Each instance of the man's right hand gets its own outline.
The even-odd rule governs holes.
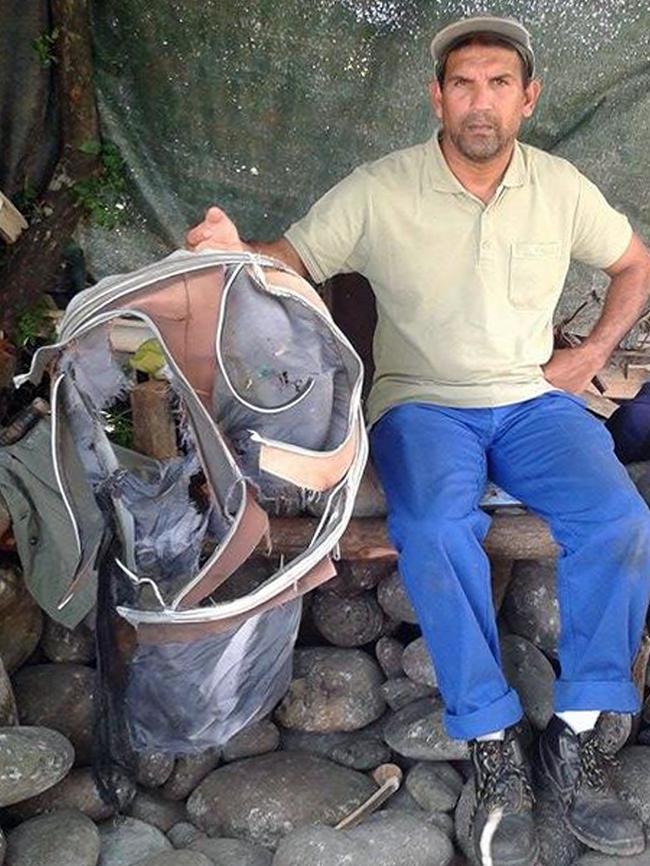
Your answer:
[[[227,215],[220,208],[213,206],[207,210],[203,221],[190,229],[185,236],[186,248],[196,252],[209,249],[217,249],[233,251],[243,251],[248,249],[241,240],[236,227]]]

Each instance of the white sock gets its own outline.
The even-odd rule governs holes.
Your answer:
[[[581,711],[576,710],[572,711],[556,712],[556,715],[572,728],[575,734],[579,734],[594,729],[600,715],[600,711],[596,710],[587,710]]]
[[[495,741],[499,741],[504,740],[505,736],[505,729],[500,729],[502,730],[492,732],[482,735],[475,737],[476,741],[480,742]]]

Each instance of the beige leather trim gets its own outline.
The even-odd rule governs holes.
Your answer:
[[[283,448],[261,444],[259,463],[261,469],[304,488],[320,491],[328,490],[343,478],[353,462],[357,450],[359,435],[358,423],[355,423],[346,439],[336,450],[327,452],[306,452],[294,450],[289,446]]]

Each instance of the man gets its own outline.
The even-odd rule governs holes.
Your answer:
[[[650,513],[614,456],[610,436],[578,397],[638,317],[650,293],[650,256],[624,216],[610,207],[596,187],[565,161],[516,141],[522,121],[532,115],[540,93],[529,35],[517,21],[485,16],[458,21],[437,34],[431,46],[437,75],[431,85],[432,105],[443,128],[432,140],[360,167],[326,194],[279,241],[249,247],[275,256],[318,283],[339,272],[359,271],[369,279],[377,299],[378,323],[374,346],[376,374],[368,404],[373,458],[387,494],[389,533],[399,553],[399,567],[435,665],[450,736],[470,740],[478,790],[472,834],[478,860],[492,866],[535,864],[538,851],[531,816],[532,795],[527,763],[513,728],[523,715],[519,699],[503,678],[490,586],[489,564],[481,545],[490,519],[478,506],[488,476],[547,520],[562,552],[557,565],[562,629],[559,650],[561,669],[555,692],[556,714],[539,740],[536,761],[539,778],[554,793],[570,829],[585,845],[610,854],[630,855],[644,849],[643,828],[610,788],[597,726],[600,711],[635,713],[639,702],[629,671],[640,640],[650,592]],[[571,258],[604,270],[612,278],[602,316],[580,347],[552,351],[552,318]],[[191,249],[241,245],[236,228],[221,211],[213,207],[186,238]]]

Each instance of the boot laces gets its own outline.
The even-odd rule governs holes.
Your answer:
[[[593,732],[584,739],[580,748],[580,756],[581,776],[589,785],[597,790],[604,791],[611,787],[611,772],[620,764],[612,755],[603,751],[599,746],[597,734]]]
[[[534,796],[528,772],[517,759],[509,743],[502,741],[475,742],[474,749],[474,760],[476,768],[476,798],[472,814],[473,819],[479,806],[485,806],[488,810],[502,806],[514,808],[521,803],[527,802],[532,805]]]

